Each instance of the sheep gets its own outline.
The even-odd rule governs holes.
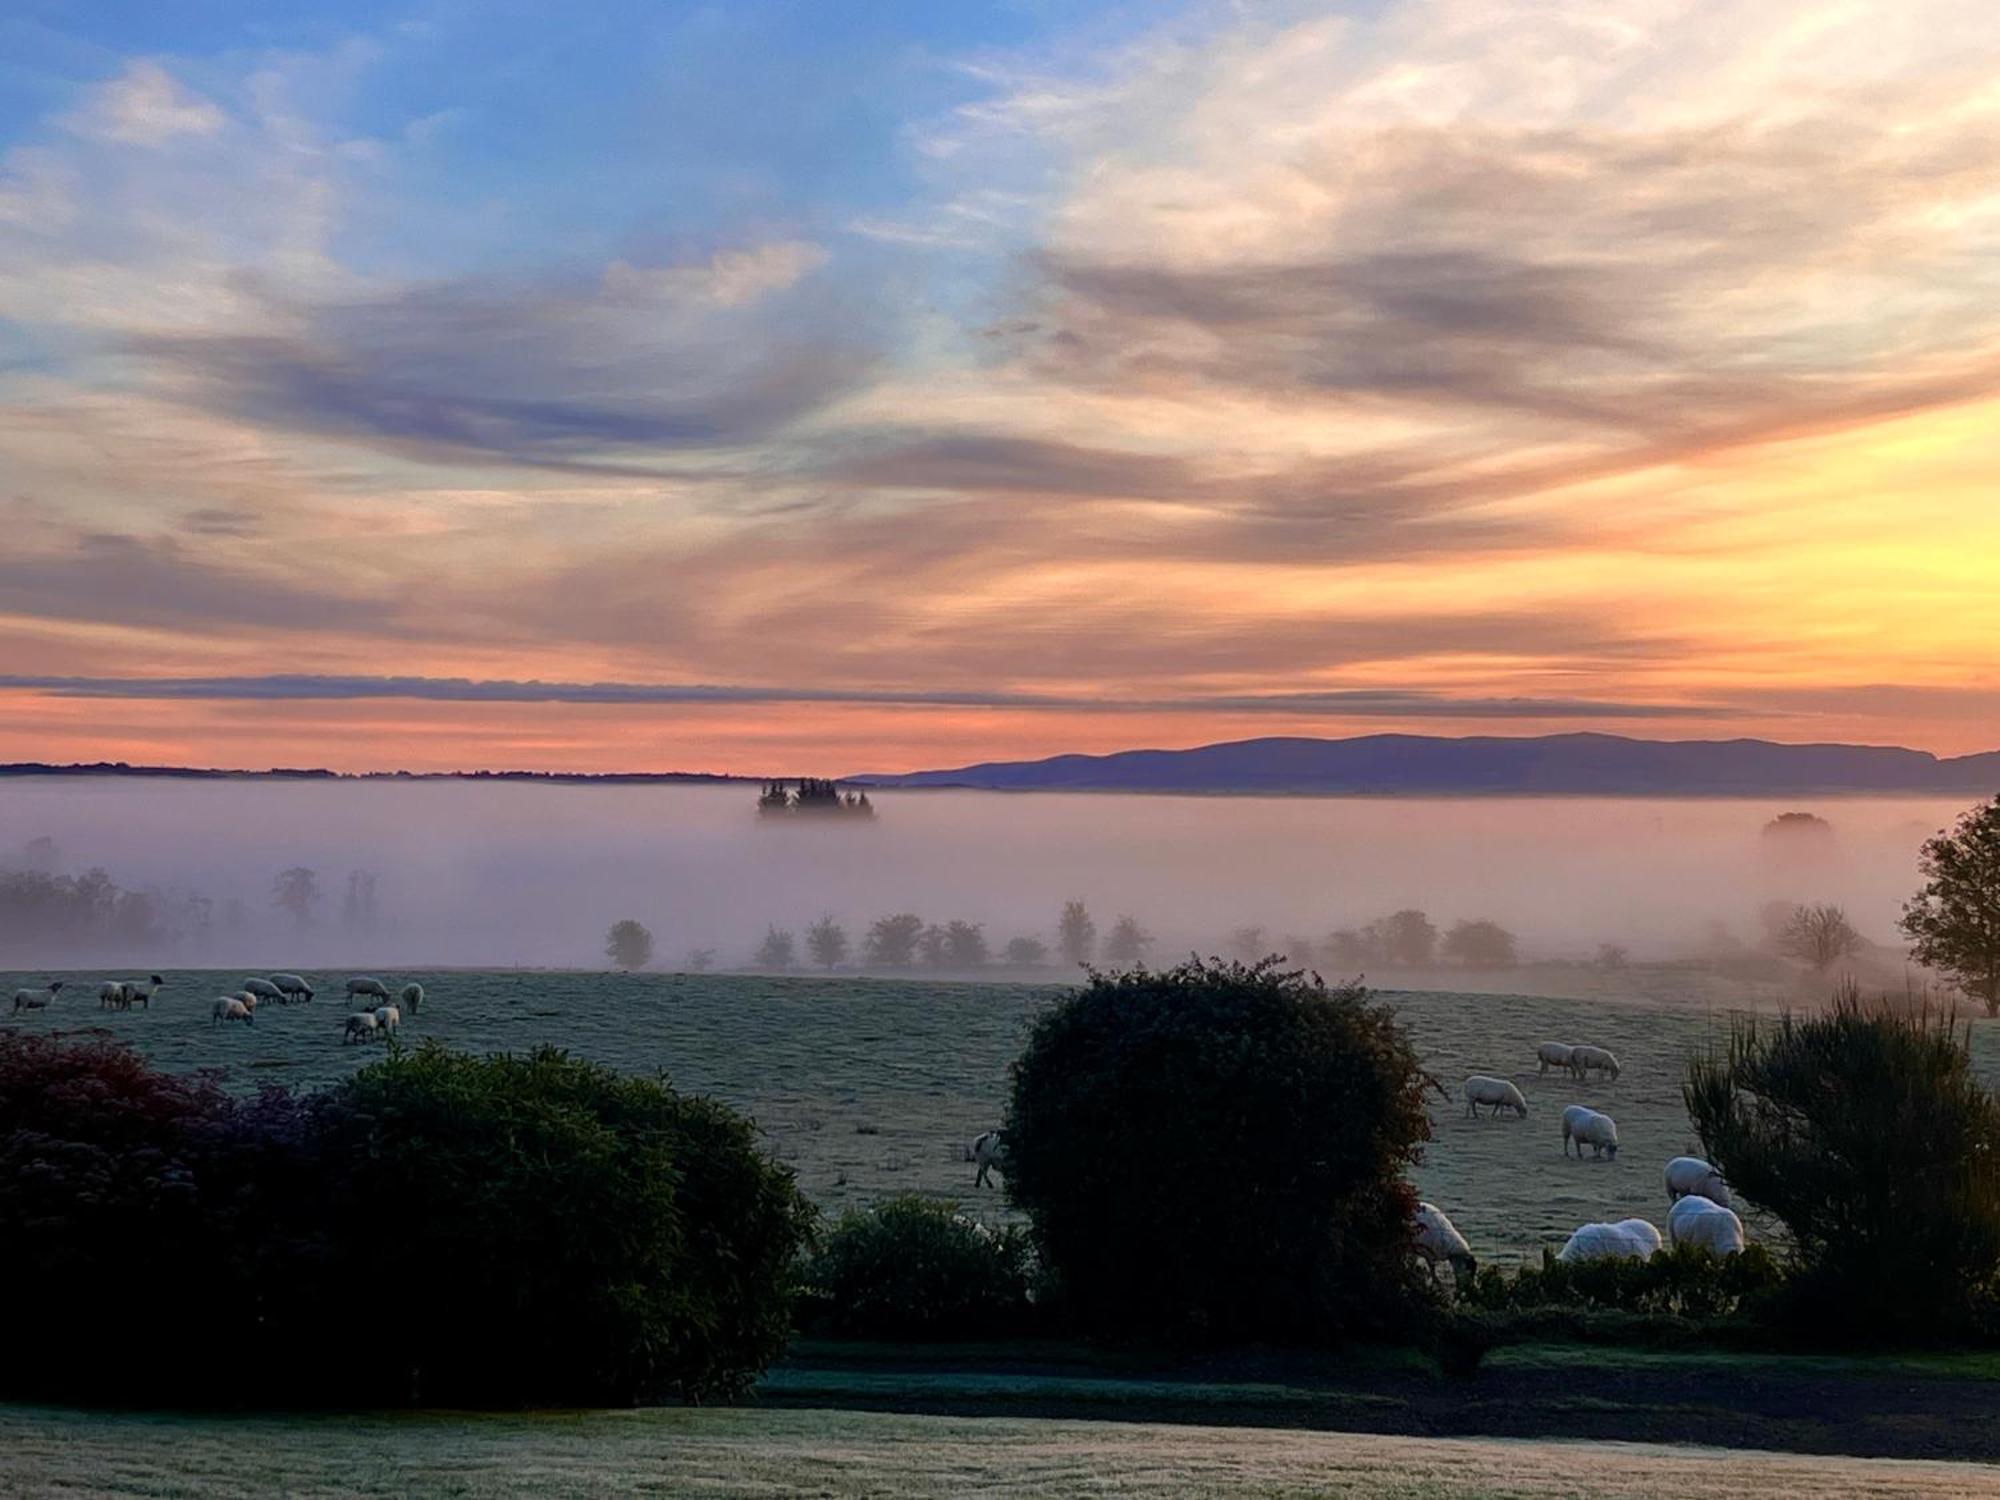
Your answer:
[[[1575,1142],[1577,1159],[1582,1160],[1582,1148],[1586,1143],[1592,1147],[1594,1159],[1616,1159],[1618,1144],[1616,1123],[1609,1116],[1580,1105],[1572,1105],[1565,1108],[1563,1114],[1563,1153],[1567,1159],[1571,1142]]]
[[[1575,1077],[1582,1080],[1593,1070],[1607,1073],[1614,1082],[1619,1076],[1621,1070],[1617,1058],[1606,1049],[1588,1045],[1579,1045],[1571,1048],[1571,1070]]]
[[[100,1008],[126,1008],[129,1004],[125,987],[121,982],[108,981],[101,984],[99,988],[99,996]]]
[[[400,1028],[401,1014],[399,1007],[392,1004],[376,1008],[373,1014],[377,1024],[385,1038],[395,1033]]]
[[[1733,1207],[1733,1199],[1721,1174],[1706,1160],[1682,1155],[1670,1160],[1665,1167],[1665,1184],[1669,1204],[1691,1195],[1702,1196],[1725,1208]]]
[[[403,986],[399,996],[400,1006],[411,1014],[416,1014],[426,996],[421,984],[413,982]]]
[[[12,993],[13,1010],[16,1015],[25,1010],[45,1010],[65,986],[65,982],[58,980],[41,989],[21,988]]]
[[[974,1187],[990,1186],[990,1173],[997,1168],[1004,1174],[1007,1168],[1007,1149],[1003,1134],[1000,1130],[990,1130],[977,1137],[965,1150],[964,1159],[977,1164]]]
[[[254,1013],[260,1002],[258,996],[246,988],[235,992],[232,997],[244,1006],[246,1010]]]
[[[1463,1090],[1466,1100],[1468,1117],[1477,1118],[1479,1105],[1490,1105],[1496,1118],[1501,1109],[1512,1109],[1524,1120],[1528,1114],[1528,1107],[1525,1099],[1518,1087],[1509,1081],[1482,1075],[1472,1075],[1465,1080]]]
[[[345,987],[345,993],[350,1000],[364,996],[374,998],[386,1003],[393,999],[388,990],[380,980],[366,976],[356,976],[348,980]]]
[[[378,1023],[374,1012],[356,1012],[347,1017],[344,1025],[343,1044],[368,1041],[378,1033]]]
[[[1575,1049],[1569,1044],[1546,1042],[1538,1044],[1537,1053],[1540,1074],[1546,1074],[1552,1068],[1567,1072],[1572,1070],[1572,1055]]]
[[[1661,1238],[1657,1229],[1646,1221],[1633,1219],[1614,1223],[1595,1222],[1580,1226],[1569,1238],[1556,1258],[1562,1262],[1573,1263],[1603,1259],[1619,1259],[1646,1260],[1661,1247]]]
[[[238,996],[219,996],[212,1005],[211,1026],[230,1021],[240,1021],[254,1025],[254,1010],[245,1004]]]
[[[1437,1268],[1440,1262],[1448,1262],[1453,1266],[1455,1280],[1462,1284],[1476,1272],[1476,1262],[1468,1243],[1443,1211],[1428,1202],[1420,1202],[1413,1223],[1413,1246],[1416,1254],[1428,1262],[1433,1280],[1437,1279]]]
[[[1689,1194],[1676,1201],[1668,1214],[1669,1235],[1676,1246],[1693,1245],[1706,1249],[1720,1258],[1739,1253],[1745,1248],[1745,1235],[1741,1220],[1732,1210],[1698,1194]]]
[[[261,1001],[274,1001],[285,1003],[286,998],[283,991],[274,983],[266,979],[251,978],[244,981],[243,989],[256,997]]]
[[[309,1002],[314,998],[314,989],[304,978],[296,974],[284,973],[276,973],[269,976],[271,982],[285,998],[288,1004],[294,996],[302,996],[304,1001]]]
[[[135,980],[123,982],[123,1006],[129,1009],[135,1002],[150,1011],[150,1001],[166,982],[161,975],[154,973],[144,982]]]

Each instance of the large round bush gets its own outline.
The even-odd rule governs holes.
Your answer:
[[[790,1264],[810,1233],[812,1212],[786,1171],[760,1152],[750,1123],[715,1101],[679,1095],[660,1080],[626,1076],[547,1047],[524,1056],[472,1057],[429,1044],[357,1072],[327,1100],[333,1155],[342,1164],[336,1208],[347,1264],[375,1270],[389,1316],[370,1326],[380,1365],[408,1385],[390,1394],[430,1403],[591,1403],[739,1394],[783,1347],[789,1333]]]
[[[1408,1243],[1415,1196],[1402,1178],[1429,1134],[1423,1095],[1430,1083],[1393,1014],[1356,987],[1333,989],[1269,960],[1254,966],[1193,961],[1165,973],[1098,974],[1039,1018],[1015,1067],[1007,1123],[1007,1192],[1030,1216],[1037,1245],[1079,1319],[1102,1331],[1147,1336],[1297,1340],[1392,1329],[1414,1304]]]

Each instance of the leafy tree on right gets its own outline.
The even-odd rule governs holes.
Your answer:
[[[1900,924],[1919,963],[1942,974],[1965,993],[1983,1003],[1989,1015],[2000,1015],[2000,796],[1965,813],[1951,830],[1937,834],[1923,845],[1919,868],[1927,883],[1906,906]]]

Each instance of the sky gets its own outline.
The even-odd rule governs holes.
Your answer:
[[[1571,732],[1899,743],[1947,754],[2000,743],[2000,39],[1987,0],[1372,0],[1366,4],[790,3],[14,3],[0,26],[0,760],[838,774],[1282,734]]]

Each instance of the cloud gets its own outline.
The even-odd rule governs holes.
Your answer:
[[[1268,713],[1308,717],[1536,719],[1663,719],[1731,717],[1731,711],[1707,705],[1520,698],[1470,698],[1410,691],[1340,691],[1114,700],[1034,693],[896,690],[695,684],[576,683],[412,677],[287,675],[190,678],[109,678],[0,675],[0,691],[31,692],[67,697],[119,699],[292,701],[388,698],[467,703],[557,703],[615,705],[719,705],[801,703],[1028,709],[1067,711]]]
[[[858,309],[798,285],[824,258],[814,246],[784,244],[722,255],[697,263],[644,268],[617,261],[594,284],[469,279],[383,290],[361,299],[314,303],[274,301],[268,321],[284,331],[258,335],[184,334],[134,337],[127,344],[187,399],[237,419],[280,430],[349,439],[426,460],[636,470],[672,451],[736,447],[768,438],[852,388],[874,362]]]
[[[142,60],[130,64],[123,75],[92,90],[79,110],[69,118],[70,127],[79,134],[104,141],[154,147],[180,136],[211,136],[222,128],[227,118],[218,106],[181,84],[155,62]]]

